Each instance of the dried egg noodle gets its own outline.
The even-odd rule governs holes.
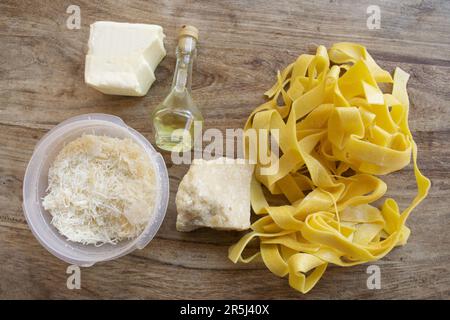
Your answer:
[[[393,80],[389,73],[379,67],[363,46],[351,43],[337,43],[327,52],[325,47],[319,45],[316,55],[302,55],[279,74],[276,84],[265,94],[270,100],[254,110],[247,121],[245,129],[279,129],[279,144],[282,156],[277,159],[279,166],[278,173],[271,175],[262,175],[260,161],[256,167],[251,189],[251,200],[254,213],[263,216],[252,225],[252,231],[229,249],[229,258],[235,263],[239,261],[247,263],[260,255],[269,270],[279,277],[289,275],[289,285],[304,294],[313,288],[330,263],[340,266],[351,266],[380,259],[391,251],[393,247],[405,244],[411,231],[404,224],[409,214],[426,196],[431,183],[419,170],[417,163],[417,148],[408,126],[408,114],[409,104],[406,86],[409,75],[399,68],[395,70]],[[388,186],[376,175],[384,175],[398,170],[409,164],[412,153],[414,169],[418,192],[411,204],[401,213],[395,200],[387,198],[380,210],[370,204],[385,195]],[[271,206],[265,198],[261,184],[273,194],[283,194],[291,205]],[[260,238],[260,251],[246,259],[242,255],[245,248],[253,238]],[[393,83],[392,93],[382,93],[378,83]],[[258,141],[258,153],[267,151],[260,146],[268,141],[267,137]],[[285,103],[281,106],[276,102],[281,100]]]

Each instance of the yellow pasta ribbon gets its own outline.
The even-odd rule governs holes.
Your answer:
[[[254,213],[262,217],[252,225],[252,230],[229,249],[229,258],[234,262],[248,263],[260,256],[269,270],[279,277],[289,276],[289,285],[304,294],[314,287],[325,271],[329,262],[339,266],[351,266],[377,260],[389,253],[393,247],[405,244],[411,231],[404,225],[410,213],[427,195],[431,181],[422,175],[417,165],[417,148],[408,125],[409,102],[406,87],[409,75],[397,67],[393,77],[386,71],[379,67],[363,46],[351,43],[336,43],[328,50],[323,46],[319,46],[315,55],[302,55],[277,76],[277,83],[265,93],[269,100],[251,114],[244,129],[258,129],[279,130],[280,157],[271,160],[279,166],[276,173],[264,175],[262,169],[268,165],[260,162],[263,156],[267,156],[269,138],[257,141],[258,161],[251,187],[251,202]],[[378,176],[399,170],[410,164],[411,154],[418,191],[410,206],[401,211],[394,199],[386,199],[380,209],[370,204],[385,194],[387,186]],[[285,205],[271,205],[264,194],[264,188],[276,195],[283,195],[286,201]],[[243,257],[244,248],[255,238],[259,239],[259,251],[248,258]],[[383,93],[379,83],[392,83],[392,93]],[[251,146],[246,140],[247,156]]]

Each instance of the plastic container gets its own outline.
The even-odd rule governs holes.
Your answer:
[[[120,117],[103,114],[87,114],[68,119],[49,131],[37,144],[25,173],[23,189],[23,209],[29,226],[35,236],[44,247],[55,256],[71,264],[82,266],[91,266],[97,262],[115,259],[127,254],[136,249],[142,249],[151,241],[162,224],[167,208],[169,193],[169,187],[167,169],[163,158],[153,147],[143,135],[126,125]],[[157,193],[153,215],[143,232],[135,239],[122,241],[115,245],[105,244],[101,246],[85,245],[70,241],[58,232],[56,228],[51,225],[51,214],[42,207],[42,199],[46,194],[48,183],[48,171],[55,158],[65,144],[76,139],[85,133],[95,134],[121,138],[130,138],[144,149],[154,166],[157,186]]]

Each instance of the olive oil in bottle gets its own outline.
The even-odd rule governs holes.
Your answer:
[[[200,111],[191,96],[191,82],[193,61],[196,55],[196,46],[198,38],[198,30],[192,26],[183,26],[180,31],[178,38],[178,43],[176,51],[177,63],[170,93],[164,100],[154,111],[152,115],[153,127],[155,133],[156,143],[158,147],[164,150],[182,152],[188,151],[192,148],[194,133],[193,134],[194,122],[198,121],[203,122],[203,118]]]

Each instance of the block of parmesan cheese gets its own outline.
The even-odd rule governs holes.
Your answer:
[[[254,165],[239,163],[238,159],[223,158],[219,158],[214,160],[195,159],[191,165],[189,170],[180,183],[176,197],[176,205],[178,214],[177,218],[176,227],[178,231],[190,231],[202,227],[207,227],[224,230],[244,230],[250,228],[250,186]]]

